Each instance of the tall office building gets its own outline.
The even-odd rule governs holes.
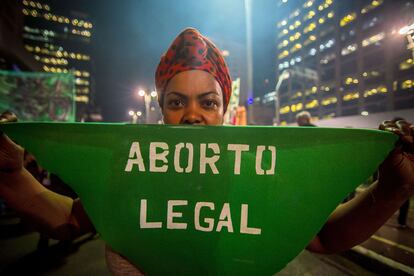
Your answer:
[[[86,13],[79,11],[74,7],[69,9],[70,4],[51,0],[41,0],[37,1],[23,0],[21,12],[24,16],[23,37],[25,49],[40,63],[43,71],[54,73],[73,73],[75,77],[77,120],[80,120],[86,117],[94,106],[94,80],[93,75],[94,70],[91,46],[91,41],[93,34],[93,24]]]
[[[25,50],[22,38],[22,32],[24,21],[24,17],[21,11],[22,9],[22,3],[14,0],[2,0],[0,3],[0,70],[14,70],[37,71],[41,71],[41,65],[37,62],[35,60],[32,55]]]
[[[276,47],[276,77],[283,80],[279,90],[280,122],[285,123],[293,123],[297,112],[307,110],[314,116],[321,119],[333,117],[372,113],[410,108],[414,108],[414,65],[412,52],[407,46],[407,37],[401,29],[414,23],[414,2],[407,0],[360,0],[356,1],[318,0],[299,1],[291,0],[279,0],[278,9],[284,15],[275,20],[277,42]],[[275,93],[266,95],[263,99],[264,105],[273,106]]]

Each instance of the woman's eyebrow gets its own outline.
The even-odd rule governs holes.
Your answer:
[[[219,96],[219,93],[216,91],[207,91],[209,92],[205,92],[197,96],[197,98],[201,98],[211,95],[211,94]]]
[[[166,96],[173,95],[180,97],[187,97],[187,96],[179,92],[173,91],[172,92],[168,92],[166,95]]]

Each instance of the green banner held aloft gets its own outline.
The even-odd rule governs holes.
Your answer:
[[[270,275],[280,270],[308,244],[320,229],[329,215],[346,195],[373,173],[392,148],[397,136],[384,132],[372,130],[280,127],[250,127],[176,126],[108,124],[15,123],[0,126],[0,128],[35,155],[42,166],[57,174],[78,193],[90,217],[105,241],[115,250],[125,255],[149,275],[169,274],[184,275],[211,274]]]

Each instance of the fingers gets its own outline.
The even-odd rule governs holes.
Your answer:
[[[17,117],[14,113],[9,111],[6,111],[0,114],[0,123],[12,122],[16,122],[18,121]],[[0,136],[4,135],[3,134],[3,133],[0,129]]]
[[[413,125],[408,122],[404,120],[401,120],[397,121],[383,121],[379,127],[380,130],[391,132],[399,136],[399,140],[397,143],[397,147],[401,147],[404,152],[410,153],[414,154],[414,125]]]
[[[0,114],[0,123],[11,122],[17,122],[18,120],[16,114],[13,114],[15,113],[8,111],[6,111]]]
[[[391,121],[384,121],[380,124],[379,129],[382,130],[387,131],[396,134],[401,137],[403,134],[403,133],[400,128],[399,128],[395,122]]]

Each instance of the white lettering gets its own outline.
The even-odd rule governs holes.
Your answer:
[[[142,199],[140,205],[140,228],[144,229],[153,228],[162,228],[162,222],[147,222],[147,201],[146,199]]]
[[[233,233],[233,228],[231,216],[229,203],[225,203],[223,206],[219,219],[220,220],[217,225],[216,231],[219,232],[221,232],[222,227],[227,227],[228,231],[228,232]]]
[[[207,207],[212,210],[215,208],[214,203],[210,202],[197,202],[196,206],[195,204],[194,219],[195,229],[201,231],[206,232],[210,232],[213,230],[214,224],[214,219],[210,218],[205,218],[204,221],[208,226],[206,227],[201,226],[200,223],[200,211],[202,207]]]
[[[184,170],[180,165],[180,155],[181,151],[184,147],[184,143],[178,143],[175,148],[174,159],[174,163],[175,171],[179,173],[180,173],[184,172]],[[185,167],[185,172],[188,173],[189,173],[192,171],[193,165],[193,155],[194,157],[193,145],[190,143],[186,143],[185,146],[188,150],[188,163],[186,169]]]
[[[262,168],[262,165],[263,153],[265,149],[265,146],[261,145],[259,146],[257,146],[256,159],[256,163],[255,167],[256,169],[256,174],[260,175],[264,175],[265,173],[265,172]],[[268,146],[268,148],[271,152],[271,165],[270,169],[266,170],[266,173],[268,175],[270,175],[275,174],[276,156],[276,147],[274,146]]]
[[[261,229],[259,228],[249,228],[248,225],[248,205],[246,204],[242,204],[241,211],[241,218],[240,229],[240,233],[256,235],[260,235],[261,233]]]
[[[167,172],[168,168],[168,162],[167,158],[166,158],[169,152],[168,149],[168,144],[163,142],[151,142],[150,145],[150,172]],[[159,167],[156,166],[156,162],[157,160],[162,161],[163,165]],[[157,153],[157,148],[163,149],[164,151],[160,153]]]
[[[133,165],[137,165],[140,172],[141,171],[145,171],[145,168],[143,160],[141,153],[139,142],[133,142],[131,145],[129,153],[129,158],[126,165],[125,170],[127,172],[131,172],[133,167]]]
[[[173,208],[175,207],[173,206],[185,206],[189,203],[188,202],[187,200],[169,200],[168,202],[167,215],[167,229],[187,229],[187,223],[178,223],[173,221],[174,218],[181,218],[183,213],[179,212],[174,212]]]
[[[241,144],[228,144],[228,145],[227,149],[230,151],[235,151],[235,158],[234,169],[234,173],[235,175],[239,175],[240,173],[241,161],[241,157],[242,151],[249,151],[249,145]]]
[[[204,143],[200,144],[200,174],[205,174],[206,172],[206,168],[207,164],[209,165],[211,170],[212,170],[213,174],[219,174],[218,170],[215,164],[219,159],[220,157],[220,151],[219,147],[217,143],[208,143],[207,146],[208,148],[213,150],[214,154],[213,156],[209,157],[206,156],[206,145],[207,144]]]

